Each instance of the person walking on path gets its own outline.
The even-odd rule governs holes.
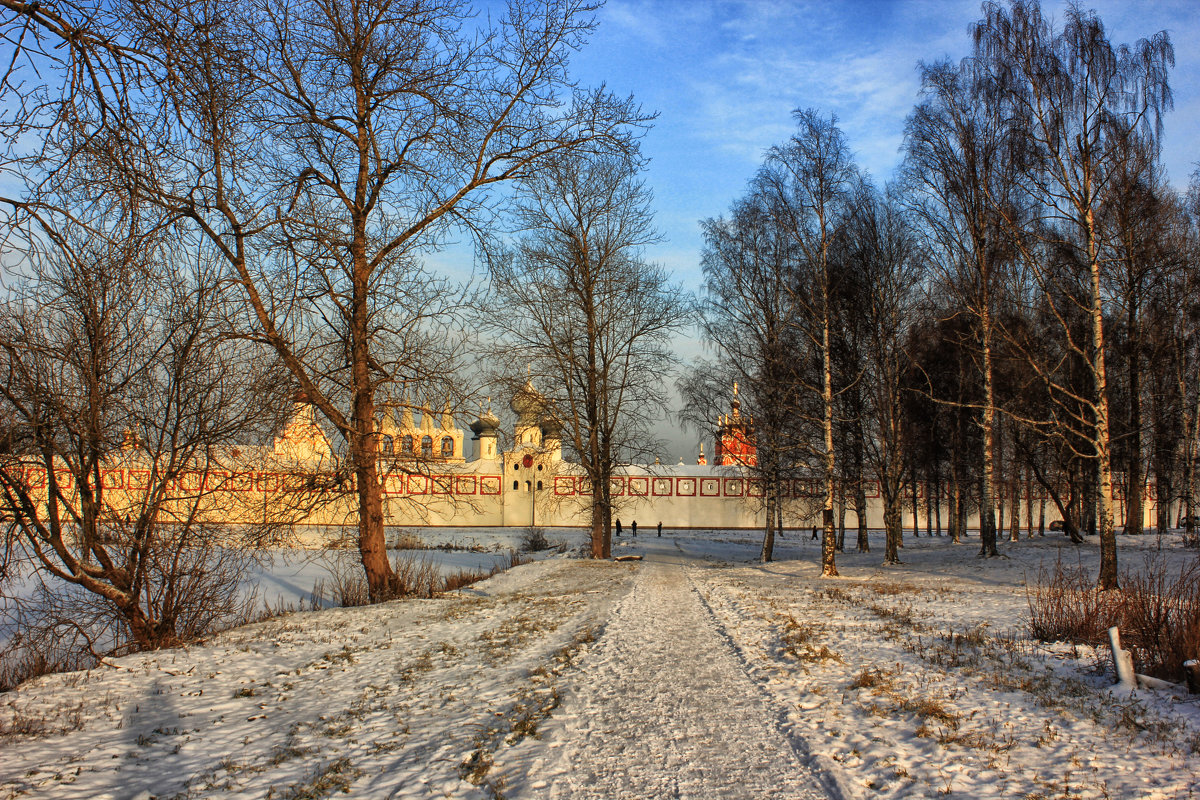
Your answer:
[[[631,532],[633,537],[636,537],[637,533],[637,523],[635,519],[631,524]]]
[[[616,536],[618,537],[621,535],[622,527],[620,519],[617,517],[615,521],[616,525]]]
[[[657,525],[657,534],[659,538],[661,538],[662,530],[662,523],[660,520]]]

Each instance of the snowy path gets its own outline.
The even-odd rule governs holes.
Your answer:
[[[774,722],[780,714],[769,707],[693,586],[683,556],[668,542],[655,540],[639,548],[647,554],[632,589],[614,608],[601,639],[573,676],[566,701],[541,741],[524,743],[539,753],[526,754],[530,782],[513,781],[514,796],[565,798],[829,798],[822,781],[805,766]]]

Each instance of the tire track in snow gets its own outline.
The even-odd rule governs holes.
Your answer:
[[[777,726],[777,718],[690,581],[680,556],[655,547],[648,555],[632,588],[616,605],[601,640],[572,677],[568,697],[538,748],[525,780],[513,783],[520,795],[553,798],[791,798],[809,800],[829,797],[824,780],[805,765]]]

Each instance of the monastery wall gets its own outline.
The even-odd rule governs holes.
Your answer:
[[[592,490],[579,465],[563,460],[559,427],[544,417],[539,394],[528,384],[512,403],[518,418],[511,449],[502,451],[498,441],[499,422],[490,411],[470,426],[477,442],[475,459],[465,459],[463,431],[455,427],[448,409],[437,416],[425,408],[419,425],[408,408],[388,408],[380,424],[381,451],[379,461],[386,526],[395,527],[435,526],[470,527],[590,527]],[[345,474],[310,405],[300,399],[290,422],[270,446],[230,449],[214,455],[204,468],[184,471],[166,485],[158,480],[142,451],[133,446],[112,457],[99,474],[105,511],[115,524],[135,517],[151,492],[163,492],[168,499],[161,512],[169,517],[232,525],[274,525],[298,532],[311,546],[356,524],[357,500],[353,476]],[[618,469],[610,484],[615,516],[627,531],[635,519],[642,530],[651,531],[661,522],[665,529],[762,528],[766,522],[763,485],[744,464],[755,464],[752,421],[739,416],[736,389],[731,414],[721,418],[715,452],[720,464],[628,466]],[[785,528],[804,529],[820,524],[821,487],[812,481],[788,480],[785,487],[783,521]],[[877,483],[868,482],[867,526],[883,528],[883,510]],[[30,487],[44,492],[48,482],[44,468],[30,467],[25,471]],[[1147,526],[1157,518],[1157,499],[1152,485],[1147,487],[1145,513]],[[1021,497],[1019,516],[1022,526],[1031,501],[1037,521],[1041,496]],[[942,490],[942,530],[948,526],[948,490]],[[902,518],[908,530],[912,525],[911,497],[905,501]],[[920,485],[920,527],[925,528],[925,485]],[[1060,517],[1052,503],[1046,502],[1046,524]],[[856,514],[847,508],[846,528],[857,528]],[[71,474],[58,475],[59,486],[73,486]],[[1118,486],[1117,513],[1123,519],[1124,502]],[[978,528],[978,515],[970,516],[967,527]]]

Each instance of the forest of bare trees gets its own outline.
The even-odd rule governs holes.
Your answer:
[[[1164,32],[1129,45],[1110,43],[1099,16],[1073,6],[1057,24],[1034,2],[985,3],[970,57],[921,65],[922,96],[907,121],[904,166],[885,188],[874,188],[837,149],[837,122],[811,111],[797,112],[797,134],[768,153],[744,198],[735,201],[728,216],[706,221],[704,332],[718,356],[705,372],[737,375],[749,413],[772,424],[760,473],[804,475],[821,482],[826,575],[845,534],[834,530],[833,508],[862,509],[861,487],[867,480],[880,486],[887,535],[884,562],[898,561],[907,510],[916,535],[922,510],[928,532],[935,526],[961,541],[968,515],[978,513],[982,556],[996,556],[1002,536],[1018,537],[1023,508],[1027,535],[1034,535],[1033,505],[1041,498],[1036,531],[1044,534],[1046,501],[1052,503],[1072,540],[1096,533],[1102,546],[1101,588],[1117,587],[1116,533],[1141,534],[1145,493],[1156,487],[1159,530],[1181,522],[1194,532],[1197,298],[1183,287],[1197,285],[1197,185],[1183,198],[1168,186],[1158,159],[1162,114],[1171,108],[1172,44]],[[699,380],[684,382],[685,396],[698,409],[714,390]],[[762,557],[770,561],[770,521]]]

